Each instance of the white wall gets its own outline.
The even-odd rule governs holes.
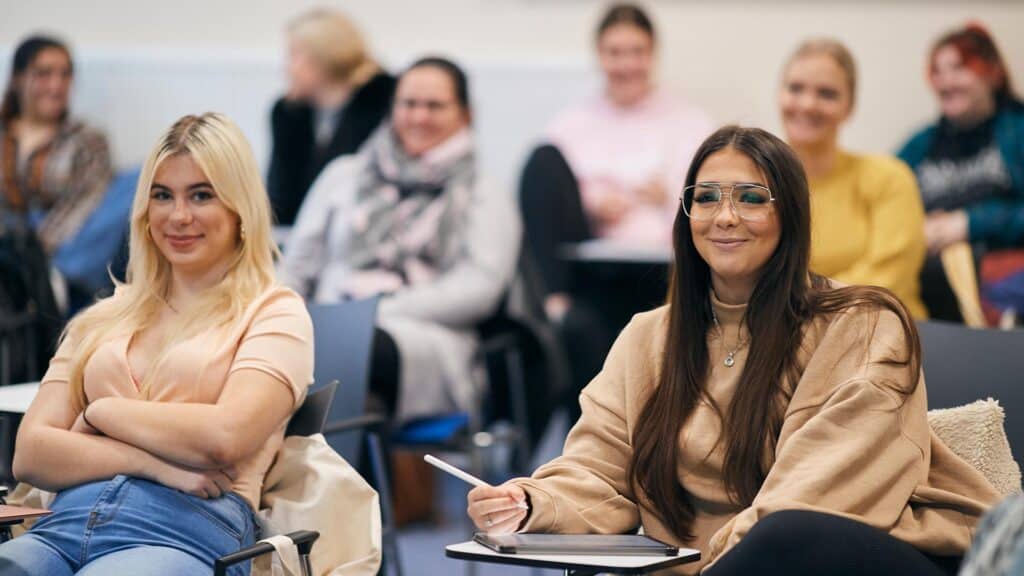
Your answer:
[[[843,0],[667,0],[648,2],[661,35],[662,80],[708,110],[718,121],[747,123],[778,129],[774,97],[781,63],[798,42],[809,35],[828,34],[844,40],[855,53],[861,71],[858,110],[844,133],[845,144],[857,150],[892,151],[914,128],[935,115],[935,104],[924,82],[925,55],[931,42],[942,32],[971,18],[986,23],[999,41],[1018,82],[1024,79],[1024,1]],[[5,74],[10,47],[30,31],[51,30],[72,41],[80,64],[76,110],[110,130],[121,164],[139,161],[160,128],[182,111],[219,108],[240,119],[262,159],[267,154],[265,111],[281,84],[282,27],[291,16],[321,2],[300,1],[196,0],[157,2],[130,0],[0,0],[0,73]],[[511,183],[526,147],[556,109],[593,89],[592,30],[605,3],[585,0],[349,0],[330,3],[348,11],[360,23],[382,61],[396,67],[427,51],[453,55],[472,71],[485,164],[498,179]]]

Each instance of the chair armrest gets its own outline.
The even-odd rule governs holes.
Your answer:
[[[274,546],[265,542],[258,542],[256,544],[216,559],[214,565],[214,576],[226,576],[227,568],[235,564],[249,560],[265,554],[275,552]],[[313,545],[320,535],[317,531],[300,530],[284,535],[291,540],[297,548],[300,557],[308,557]]]
[[[332,434],[361,429],[369,429],[374,430],[379,429],[386,425],[388,421],[384,416],[377,414],[368,414],[335,422],[329,422],[323,428],[322,433],[326,436]]]

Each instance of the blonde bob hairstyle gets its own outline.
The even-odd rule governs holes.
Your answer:
[[[291,40],[300,44],[306,49],[323,72],[332,80],[356,86],[364,84],[375,74],[380,71],[379,65],[370,57],[362,35],[350,19],[340,12],[327,9],[315,9],[299,16],[290,23],[287,30]]]
[[[279,254],[272,237],[271,213],[268,198],[251,148],[238,126],[225,116],[217,113],[208,113],[198,116],[187,115],[175,122],[159,140],[149,155],[142,169],[132,206],[128,270],[125,283],[116,282],[115,295],[99,301],[72,320],[62,337],[62,345],[72,345],[69,383],[73,408],[80,412],[87,403],[83,386],[84,367],[102,343],[118,337],[129,337],[153,325],[167,304],[172,278],[170,264],[157,247],[150,235],[148,213],[152,182],[156,171],[167,158],[187,154],[205,174],[218,198],[238,218],[237,247],[225,274],[219,284],[206,290],[195,303],[177,313],[159,350],[163,351],[149,366],[140,385],[141,397],[148,398],[152,378],[173,344],[183,341],[203,331],[222,326],[240,317],[249,304],[274,284],[274,260]]]

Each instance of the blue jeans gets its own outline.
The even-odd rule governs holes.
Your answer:
[[[198,498],[146,480],[119,475],[110,480],[84,484],[59,492],[51,507],[52,514],[43,518],[27,533],[0,546],[0,576],[55,576],[121,574],[156,576],[187,574],[212,574],[214,559],[254,543],[255,521],[250,506],[234,492],[217,499]],[[248,576],[249,562],[232,567],[231,576]]]

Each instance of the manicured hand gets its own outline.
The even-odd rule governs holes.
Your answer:
[[[470,491],[467,497],[468,503],[467,512],[478,530],[492,534],[503,534],[515,532],[528,516],[530,512],[527,501],[527,496],[522,488],[512,483],[507,483],[496,487],[477,487]]]

